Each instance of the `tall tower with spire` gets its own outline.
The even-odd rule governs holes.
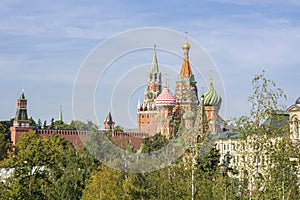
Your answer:
[[[155,100],[161,92],[162,88],[162,76],[160,71],[159,71],[156,53],[156,45],[154,45],[154,52],[151,65],[151,70],[148,72],[147,89],[144,96],[144,101],[141,103],[139,100],[137,107],[138,132],[149,133],[147,134],[152,135],[156,134],[157,129],[157,125],[155,119],[155,117],[158,111],[155,105]]]
[[[104,121],[104,130],[111,131],[115,130],[114,129],[114,126],[115,122],[113,120],[111,113],[109,112],[105,120]]]
[[[189,110],[195,114],[196,114],[198,105],[199,104],[197,86],[196,87],[197,82],[195,80],[189,61],[189,54],[190,46],[188,42],[187,36],[186,34],[186,39],[182,47],[184,55],[184,57],[181,70],[177,80],[176,83],[175,96],[176,102],[179,106],[181,116],[182,115],[187,111]]]
[[[153,103],[155,98],[158,96],[162,89],[162,83],[161,72],[159,71],[157,59],[156,52],[156,45],[154,45],[154,54],[152,59],[151,70],[152,71],[148,72],[147,91],[145,94],[145,100],[151,104]]]
[[[17,142],[18,138],[23,134],[33,129],[30,126],[30,122],[28,118],[27,111],[27,99],[26,99],[24,94],[24,90],[23,89],[20,96],[17,100],[17,105],[15,118],[13,122],[13,126],[10,129],[11,133],[11,137],[12,145],[14,146]]]

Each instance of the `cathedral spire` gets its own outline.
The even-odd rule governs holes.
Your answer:
[[[184,43],[182,47],[184,51],[184,58],[188,60],[189,59],[188,56],[189,51],[190,47],[189,42],[188,44],[188,40],[187,31],[186,34],[186,38]]]
[[[156,45],[154,45],[154,53],[152,61],[151,70],[152,73],[156,73],[159,72],[157,60],[156,53]]]
[[[189,52],[190,46],[188,42],[187,33],[186,31],[186,39],[182,47],[184,52],[184,58],[182,66],[180,73],[182,79],[187,80],[189,80],[193,74],[192,75],[192,70],[190,66],[189,59],[189,54],[188,56]]]

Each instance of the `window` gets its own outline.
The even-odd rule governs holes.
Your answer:
[[[235,151],[235,144],[232,144],[232,150]]]
[[[299,126],[298,128],[299,125],[297,117],[295,117],[293,121],[293,129],[294,139],[298,139],[298,138]]]

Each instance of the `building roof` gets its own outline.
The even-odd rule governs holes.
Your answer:
[[[184,59],[183,62],[182,67],[180,73],[181,79],[184,79],[189,80],[191,78],[192,74],[192,69],[191,69],[189,61],[186,59]]]
[[[115,121],[113,121],[111,113],[109,112],[105,120],[105,122],[113,123]]]
[[[274,128],[281,128],[288,124],[289,122],[289,113],[287,111],[279,110],[280,111],[276,111],[273,115],[272,113],[268,118],[263,124]]]
[[[296,104],[300,105],[300,98],[299,96],[295,102],[295,104]]]
[[[171,94],[167,85],[165,85],[163,90],[161,94],[155,99],[155,102],[156,106],[174,106],[176,101],[175,100],[175,99],[172,94]]]
[[[232,139],[236,139],[242,134],[238,132],[226,131],[224,132],[222,132],[217,134],[212,137],[212,140],[225,140]]]

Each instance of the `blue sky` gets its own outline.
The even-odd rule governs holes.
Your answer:
[[[80,66],[90,51],[102,41],[120,32],[130,29],[145,27],[159,27],[173,29],[180,32],[189,32],[189,36],[202,45],[214,61],[218,68],[223,81],[226,92],[226,98],[222,105],[222,110],[226,106],[225,119],[249,114],[249,105],[246,98],[251,94],[251,78],[265,69],[268,78],[275,80],[287,95],[288,99],[284,104],[288,106],[294,103],[295,99],[300,96],[299,77],[300,55],[300,2],[296,0],[239,0],[162,1],[68,1],[48,0],[44,1],[34,0],[23,1],[19,0],[1,0],[0,6],[0,88],[2,92],[0,108],[0,119],[4,120],[13,117],[15,113],[16,101],[23,87],[26,96],[29,100],[29,115],[36,119],[48,120],[58,117],[59,105],[63,105],[64,118],[69,123],[72,119],[72,96],[73,84]],[[99,110],[99,119],[104,119],[109,108],[105,111]],[[149,50],[149,58],[143,62],[151,62],[153,53]],[[117,124],[132,126],[127,124],[120,119]],[[100,104],[104,97],[100,95],[97,100]]]

